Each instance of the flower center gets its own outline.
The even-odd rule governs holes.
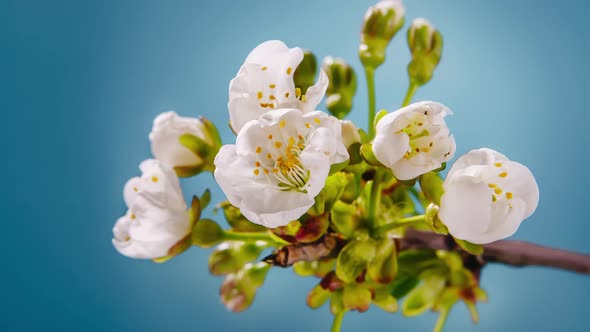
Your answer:
[[[495,203],[501,199],[511,200],[514,196],[512,192],[506,192],[497,184],[489,181],[488,186],[491,191],[491,198],[493,203]],[[508,177],[508,172],[504,171],[500,169],[497,174],[497,177],[502,178],[502,179]],[[501,162],[497,162],[493,164],[496,168],[500,168],[503,166]],[[509,207],[512,208],[512,204],[509,204]]]
[[[428,153],[432,147],[434,143],[433,139],[429,139],[431,134],[426,125],[426,116],[421,114],[416,114],[407,126],[395,133],[404,133],[408,135],[409,139],[409,147],[403,157],[405,159],[410,159],[416,155],[421,152]]]
[[[253,172],[257,176],[265,176],[269,182],[275,185],[277,190],[286,191],[293,190],[307,194],[306,186],[309,180],[310,175],[310,171],[303,167],[300,155],[306,145],[305,138],[299,134],[296,136],[285,136],[280,130],[276,138],[272,133],[267,136],[268,141],[265,147],[259,145],[256,149],[256,155],[261,157],[257,158]],[[279,128],[283,128],[286,122],[282,121],[279,124]]]

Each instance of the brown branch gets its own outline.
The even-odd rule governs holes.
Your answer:
[[[500,263],[512,266],[541,266],[561,269],[584,274],[590,274],[590,255],[586,255],[568,251],[546,247],[526,242],[509,240],[503,240],[484,245],[484,253],[475,259],[469,259],[475,264],[482,266],[487,263]],[[286,246],[278,250],[273,254],[264,259],[268,263],[278,266],[287,267],[299,261],[314,261],[322,258],[335,257],[346,243],[334,235],[326,235],[317,241],[306,244],[297,244]],[[400,250],[417,249],[434,249],[462,251],[450,237],[433,233],[409,230],[405,237],[399,240]]]

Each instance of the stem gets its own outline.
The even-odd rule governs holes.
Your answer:
[[[368,110],[369,118],[368,116],[369,137],[372,138],[375,136],[375,130],[374,121],[376,113],[375,85],[374,74],[374,68],[369,67],[365,67],[365,71],[367,84],[368,94]]]
[[[331,329],[331,332],[340,332],[341,327],[345,311],[343,310],[334,316],[334,318]]]
[[[408,224],[425,221],[425,215],[417,215],[415,216],[414,216],[397,220],[390,223],[382,226],[376,229],[377,234],[386,232],[399,227],[404,226]]]
[[[258,232],[243,232],[225,231],[223,235],[223,239],[225,240],[244,241],[248,242],[259,241],[263,241],[275,247],[281,247],[289,243],[283,241],[266,232],[256,233]]]
[[[379,169],[377,169],[374,177],[372,182],[370,195],[368,216],[368,220],[370,229],[373,229],[376,225],[376,219],[377,211],[381,198],[381,173]]]
[[[407,92],[403,101],[402,106],[403,107],[409,105],[413,96],[415,93],[418,87],[419,86],[411,81],[410,82]]]
[[[442,332],[450,312],[450,308],[443,308],[440,312],[439,316],[434,327],[433,332]]]

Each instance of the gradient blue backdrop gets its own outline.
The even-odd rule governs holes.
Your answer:
[[[217,299],[221,279],[207,274],[208,250],[194,249],[163,265],[125,258],[112,249],[110,228],[125,209],[121,191],[126,180],[138,174],[137,164],[151,155],[147,138],[154,116],[170,108],[189,116],[205,115],[219,124],[226,143],[232,142],[226,109],[228,83],[249,51],[265,39],[282,39],[290,45],[311,49],[319,56],[342,56],[360,70],[356,52],[361,18],[372,1],[106,1],[51,1],[3,0],[0,5],[0,85],[2,164],[1,190],[2,251],[0,331],[50,330],[71,331],[328,331],[332,320],[326,307],[314,312],[305,306],[305,294],[318,280],[296,278],[291,270],[272,270],[254,305],[244,314],[229,314]],[[447,104],[456,114],[448,120],[458,144],[458,154],[483,146],[494,148],[531,167],[542,191],[539,207],[531,219],[524,223],[515,238],[590,253],[588,214],[588,110],[589,44],[586,1],[406,1],[408,23],[418,15],[427,17],[445,34],[444,56],[432,82],[417,92],[417,99],[431,99]],[[541,268],[514,269],[502,266],[487,266],[481,283],[489,293],[489,303],[480,305],[481,323],[474,328],[463,306],[454,308],[447,331],[522,331],[587,330],[590,277]],[[407,82],[405,70],[409,57],[402,32],[389,47],[388,60],[377,73],[378,107],[394,110],[403,97]],[[409,319],[374,309],[362,315],[353,312],[345,317],[343,331],[429,331],[434,324],[435,314]],[[366,91],[362,79],[351,118],[365,126]],[[210,176],[205,175],[182,182],[188,196],[214,184]],[[222,200],[222,194],[215,188],[214,200]]]

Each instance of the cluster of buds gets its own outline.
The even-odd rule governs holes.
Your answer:
[[[442,54],[443,40],[441,33],[429,22],[425,19],[419,18],[413,21],[408,31],[407,36],[408,46],[411,52],[412,58],[407,69],[412,83],[421,86],[425,84],[431,80],[434,70],[439,63]]]

